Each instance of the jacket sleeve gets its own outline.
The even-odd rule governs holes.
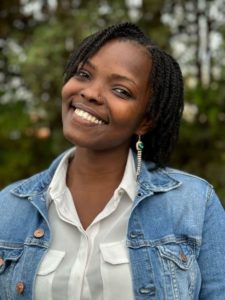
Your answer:
[[[223,208],[218,198],[213,189],[211,189],[209,193],[205,214],[205,218],[203,228],[202,244],[199,255],[198,261],[202,277],[202,282],[201,291],[199,299],[202,300],[225,300],[225,213]]]

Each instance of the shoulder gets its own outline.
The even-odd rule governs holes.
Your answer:
[[[189,173],[185,171],[169,167],[161,168],[157,168],[155,164],[151,162],[144,162],[144,170],[143,174],[145,178],[146,179],[155,180],[156,177],[160,183],[160,179],[162,180],[167,178],[167,181],[173,180],[178,182],[183,185],[183,184],[188,185],[195,185],[199,187],[207,187],[211,189],[213,188],[213,185],[209,183],[206,179],[200,177],[194,174]]]
[[[13,183],[9,185],[0,191],[0,228],[16,229],[17,225],[20,229],[21,224],[28,224],[33,219],[37,216],[37,211],[36,206],[44,205],[46,205],[44,201],[40,201],[45,194],[48,188],[48,182],[50,182],[50,173],[49,168],[28,178]],[[0,239],[8,239],[7,234],[1,231],[0,235]],[[34,198],[38,203],[34,204]]]
[[[201,191],[207,193],[209,197],[210,195],[214,190],[214,188],[212,184],[210,183],[205,179],[193,174],[183,171],[167,167],[164,170],[167,174],[175,179],[180,181],[182,183],[181,185],[183,189],[188,189],[190,193],[196,191]]]
[[[161,205],[162,211],[168,210],[168,216],[173,211],[175,218],[179,216],[182,220],[185,215],[190,220],[193,220],[193,224],[196,224],[210,215],[206,213],[208,212],[219,215],[224,219],[225,212],[212,184],[211,184],[206,180],[198,176],[182,171],[167,167],[162,169],[148,169],[145,179],[149,185],[152,192],[152,201],[157,207]],[[149,200],[151,202],[150,197]]]
[[[45,170],[35,174],[28,178],[20,180],[9,185],[4,188],[0,191],[0,202],[4,200],[5,201],[8,199],[29,197],[33,195],[42,193],[47,190],[48,187],[57,168],[65,153],[63,153],[54,160],[51,164],[48,169]]]
[[[207,185],[208,186],[213,187],[207,180],[197,175],[193,174],[190,173],[182,170],[176,169],[169,167],[164,168],[166,169],[162,169],[166,172],[171,176],[182,179],[183,180],[186,182],[186,181],[195,182],[199,184]]]
[[[35,191],[35,186],[39,186],[40,180],[44,175],[46,171],[45,171],[38,173],[28,178],[17,181],[7,186],[0,191],[0,202],[1,210],[0,214],[3,218],[5,216],[4,215],[9,213],[10,211],[14,213],[19,212],[21,212],[21,209],[27,207],[29,201],[21,201],[23,200],[27,200]]]
[[[175,169],[169,168],[166,169],[166,170],[170,176],[179,180],[182,182],[181,189],[182,193],[184,193],[190,200],[190,202],[194,202],[198,201],[204,205],[208,206],[210,204],[220,202],[213,185],[205,179],[196,175],[183,171]]]
[[[146,163],[145,167],[148,171],[144,173],[144,180],[150,185],[150,189],[161,197],[165,197],[168,199],[172,198],[172,201],[182,202],[185,201],[190,204],[196,202],[202,205],[206,205],[207,201],[215,195],[214,186],[206,180],[198,176],[191,174],[187,172],[168,167],[164,168],[154,168],[154,165]],[[159,195],[158,192],[164,192]]]

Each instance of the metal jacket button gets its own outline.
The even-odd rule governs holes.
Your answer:
[[[23,293],[25,288],[25,284],[22,282],[17,282],[16,287],[16,291],[18,294],[22,294]]]
[[[35,236],[33,237],[39,238],[43,237],[45,233],[43,229],[41,228],[39,228],[35,230],[33,234]]]
[[[188,259],[186,255],[182,252],[180,252],[180,258],[182,262],[187,262]]]

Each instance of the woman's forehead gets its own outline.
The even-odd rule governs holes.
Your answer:
[[[122,39],[114,39],[107,42],[100,47],[97,52],[92,55],[88,60],[92,61],[92,62],[100,60],[105,58],[109,59],[109,62],[113,61],[115,64],[119,64],[123,67],[128,67],[131,69],[140,71],[146,63],[150,72],[151,66],[151,56],[149,50],[144,46],[132,40]],[[146,67],[145,70],[146,72]]]

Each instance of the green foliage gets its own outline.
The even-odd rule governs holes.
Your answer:
[[[191,32],[192,40],[188,39],[188,33],[193,26],[187,17],[182,24],[176,20],[177,16],[174,12],[176,5],[180,5],[185,13],[185,1],[167,0],[143,0],[141,6],[128,8],[127,1],[118,0],[112,1],[69,1],[56,0],[57,6],[53,9],[43,2],[40,13],[41,17],[37,18],[34,12],[23,13],[21,1],[5,2],[0,3],[0,10],[5,12],[5,19],[0,19],[0,36],[2,40],[0,56],[0,74],[4,75],[0,81],[1,98],[0,105],[0,188],[14,181],[31,175],[47,167],[54,157],[69,146],[62,136],[61,123],[61,98],[60,93],[63,80],[63,71],[69,54],[84,37],[105,26],[116,22],[127,21],[133,21],[142,27],[147,34],[162,47],[175,55],[184,68],[188,69],[186,80],[185,101],[194,109],[192,117],[184,118],[178,147],[171,161],[172,166],[194,173],[207,179],[215,185],[220,196],[225,204],[225,90],[223,86],[225,77],[225,67],[222,62],[225,50],[224,41],[213,51],[212,64],[218,75],[213,77],[209,86],[196,81],[196,86],[189,88],[188,80],[196,77],[189,71],[196,68],[196,57],[185,58],[189,48],[196,47],[195,31]],[[187,41],[185,53],[176,52],[175,42],[181,36],[182,41]],[[177,28],[167,23],[163,23],[163,14],[169,15],[171,20],[178,24]],[[216,19],[213,25],[217,33],[225,37],[224,27],[216,26]],[[11,84],[15,78],[20,79],[20,85]],[[25,92],[19,93],[20,88]]]
[[[23,130],[29,126],[29,119],[26,111],[24,102],[9,102],[11,103],[4,104],[0,104],[1,117],[0,120],[0,133],[1,137],[5,138],[10,137],[13,139],[13,136],[20,136]],[[10,111],[10,115],[9,117],[9,113]]]
[[[173,164],[179,168],[184,169],[205,178],[214,185],[224,204],[225,204],[225,141],[225,97],[223,84],[216,83],[206,88],[199,87],[187,90],[185,98],[195,104],[198,108],[193,122],[185,122],[185,119],[181,127],[180,140],[177,151],[172,160]]]

